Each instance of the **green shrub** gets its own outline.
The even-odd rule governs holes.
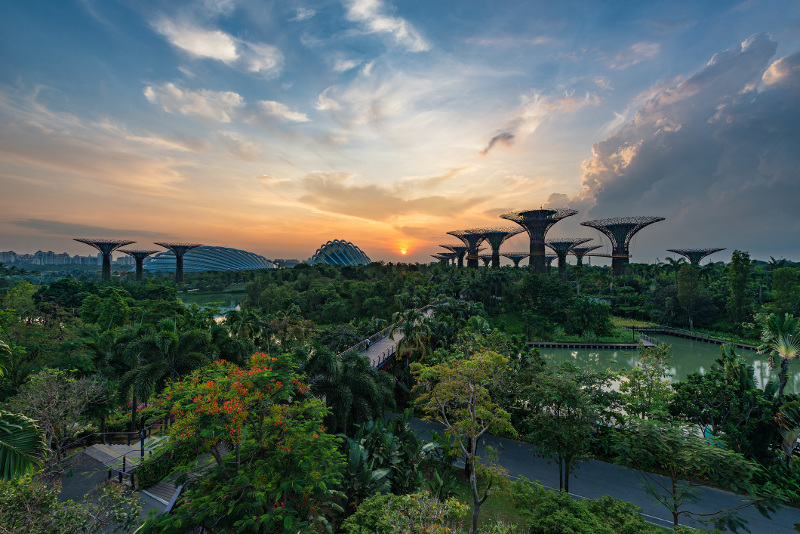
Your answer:
[[[362,503],[356,512],[343,523],[341,531],[345,534],[390,534],[396,532],[411,534],[444,534],[450,532],[460,532],[463,527],[464,519],[470,511],[468,507],[454,499],[443,502],[426,493],[396,496],[390,494],[373,496]]]
[[[165,478],[176,468],[196,459],[198,454],[193,448],[187,445],[180,445],[174,448],[171,448],[149,459],[136,469],[137,485],[145,489],[159,482]]]

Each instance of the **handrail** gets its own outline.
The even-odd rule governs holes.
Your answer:
[[[702,340],[713,343],[722,344],[732,344],[738,347],[753,350],[758,350],[758,347],[750,344],[716,338],[705,332],[689,330],[670,326],[658,325],[653,326],[641,327],[626,326],[625,328],[635,333],[647,332],[652,333],[662,333],[688,337],[693,339]]]
[[[347,349],[339,353],[338,356],[342,356],[346,353],[354,350],[357,352],[361,352],[368,347],[368,342],[370,344],[383,338],[388,336],[391,330],[401,322],[398,321],[384,328],[378,332],[370,336],[366,339]],[[422,312],[433,307],[435,304],[428,304],[416,310]]]
[[[134,431],[132,432],[128,431],[126,432],[98,432],[86,435],[65,445],[61,446],[59,450],[63,453],[68,451],[80,442],[84,442],[88,439],[97,436],[101,436],[128,435],[128,445],[130,445],[131,437],[135,436],[139,437],[139,431]],[[152,423],[143,429],[147,431],[147,437],[151,436],[153,427],[158,426],[165,427],[166,423],[162,418],[161,422]],[[84,448],[88,447],[84,443]],[[101,440],[101,444],[105,442]]]

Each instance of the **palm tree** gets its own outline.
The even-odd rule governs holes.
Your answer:
[[[800,356],[800,318],[796,318],[792,315],[787,313],[782,319],[773,314],[769,316],[762,332],[761,340],[763,344],[759,347],[758,353],[769,353],[770,367],[774,369],[776,365],[774,359],[776,353],[781,359],[781,369],[779,373],[779,384],[778,401],[782,398],[784,389],[788,379],[789,361]]]
[[[23,415],[0,411],[0,478],[8,480],[31,471],[34,467],[42,464],[46,455],[47,447],[43,431],[35,425],[35,421]]]
[[[12,360],[12,352],[10,346],[4,341],[0,339],[0,377],[4,376],[5,373],[8,369]]]
[[[144,403],[153,393],[162,389],[168,380],[176,380],[208,363],[209,337],[208,333],[197,329],[179,332],[171,319],[161,320],[156,329],[145,328],[140,337],[127,344],[125,352],[129,362],[130,370],[124,374],[120,382],[120,391],[126,393],[131,390],[133,396],[131,429],[135,431],[137,398]]]
[[[345,433],[352,424],[359,424],[383,416],[384,409],[393,406],[394,377],[372,367],[367,357],[354,351],[348,352],[340,357],[327,350],[320,350],[311,356],[305,365],[306,376],[310,377],[310,390],[314,395],[325,398],[325,402],[332,410],[332,424]]]
[[[673,273],[675,285],[677,286],[677,275],[679,270],[682,265],[687,263],[685,258],[680,258],[676,260],[670,257],[666,257],[665,260],[666,260],[665,269],[668,273],[671,272]]]

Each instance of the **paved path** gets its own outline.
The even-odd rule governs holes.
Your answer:
[[[401,332],[397,331],[391,336],[387,336],[372,343],[368,347],[360,353],[368,356],[373,367],[378,367],[384,363],[396,353],[398,343],[402,340],[404,336]]]
[[[594,460],[581,463],[575,475],[570,481],[571,494],[579,497],[596,498],[607,495],[634,503],[642,508],[645,519],[652,523],[672,527],[672,518],[666,508],[652,500],[643,489],[634,471],[612,464]],[[537,480],[546,486],[558,488],[558,472],[555,464],[549,464],[546,459],[535,456],[535,449],[533,445],[509,439],[487,436],[479,445],[481,451],[484,445],[490,445],[498,450],[500,464],[514,476],[523,476],[531,480]],[[739,511],[739,516],[748,520],[748,527],[753,533],[796,534],[793,525],[800,522],[800,510],[793,508],[784,508],[767,520],[753,507]],[[701,501],[688,507],[693,511],[708,513],[735,506],[741,502],[739,497],[734,494],[713,488],[702,488]],[[412,422],[412,429],[426,433],[431,430],[442,431],[443,427],[439,424],[426,422],[415,418]],[[702,526],[682,518],[680,523],[697,527]]]

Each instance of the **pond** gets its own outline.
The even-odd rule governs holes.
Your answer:
[[[694,372],[706,373],[720,354],[720,345],[661,334],[650,336],[671,345],[670,381],[681,381]],[[595,349],[540,348],[540,353],[556,363],[568,360],[583,368],[601,370],[609,368],[613,370],[630,369],[636,364],[636,350],[628,351]],[[764,383],[771,379],[777,381],[778,368],[773,371],[768,368],[767,355],[758,354],[753,350],[736,349],[736,353],[746,360],[748,364],[753,366],[755,373],[754,378],[758,387],[763,387]],[[800,360],[790,361],[789,380],[785,389],[786,393],[800,393]]]
[[[206,307],[212,305],[220,306],[223,311],[232,310],[245,299],[245,292],[219,292],[215,293],[197,292],[182,292],[177,295],[186,305],[197,304],[201,307]]]

